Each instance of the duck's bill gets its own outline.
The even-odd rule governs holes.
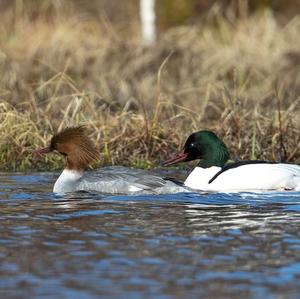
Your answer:
[[[186,161],[186,160],[188,157],[188,153],[182,152],[180,152],[176,154],[171,158],[164,162],[164,166],[168,166],[179,163],[180,162]]]
[[[36,150],[32,153],[37,154],[38,154],[38,155],[50,153],[51,151],[50,147],[44,147],[46,148],[41,148]]]

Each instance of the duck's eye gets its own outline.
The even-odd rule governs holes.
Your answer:
[[[52,149],[53,150],[57,150],[58,148],[59,143],[55,142],[51,142],[51,145],[50,145]]]
[[[185,152],[190,152],[195,150],[195,144],[193,143],[191,143],[185,147]]]

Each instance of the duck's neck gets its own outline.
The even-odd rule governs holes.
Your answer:
[[[57,180],[54,185],[53,191],[54,193],[63,194],[67,192],[71,192],[76,191],[76,188],[78,184],[79,179],[81,178],[83,174],[83,170],[70,170],[72,169],[65,168]]]
[[[228,160],[229,158],[229,153],[225,145],[221,144],[220,145],[220,146],[213,148],[207,149],[202,156],[200,161],[197,166],[204,168],[208,168],[213,166],[222,167],[223,167]]]

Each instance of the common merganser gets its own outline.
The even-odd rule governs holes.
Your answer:
[[[66,157],[66,165],[64,170],[54,184],[53,192],[60,194],[77,191],[94,191],[104,193],[133,194],[134,193],[165,193],[186,192],[187,189],[171,181],[167,180],[155,175],[150,175],[145,171],[138,169],[132,169],[124,167],[109,167],[100,169],[86,173],[83,172],[91,162],[98,160],[98,152],[93,143],[87,135],[84,126],[68,127],[52,137],[49,146],[35,150],[35,154],[45,154],[53,152],[57,152]]]
[[[253,160],[247,161],[242,161],[226,164],[229,158],[229,153],[225,144],[220,140],[216,134],[210,131],[200,131],[190,135],[186,141],[182,151],[178,153],[164,163],[166,167],[180,162],[189,161],[200,159],[199,163],[186,179],[184,185],[194,189],[206,191],[221,191],[226,192],[276,190],[291,190],[300,191],[300,166],[294,164],[276,163],[264,161],[257,161]]]

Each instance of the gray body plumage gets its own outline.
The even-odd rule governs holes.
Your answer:
[[[89,172],[85,172],[76,185],[76,191],[84,190],[85,191],[95,191],[103,193],[120,194],[158,194],[165,193],[188,192],[188,188],[178,185],[172,181],[166,180],[156,175],[151,174],[147,171],[139,169],[135,169],[124,167],[105,167]]]

